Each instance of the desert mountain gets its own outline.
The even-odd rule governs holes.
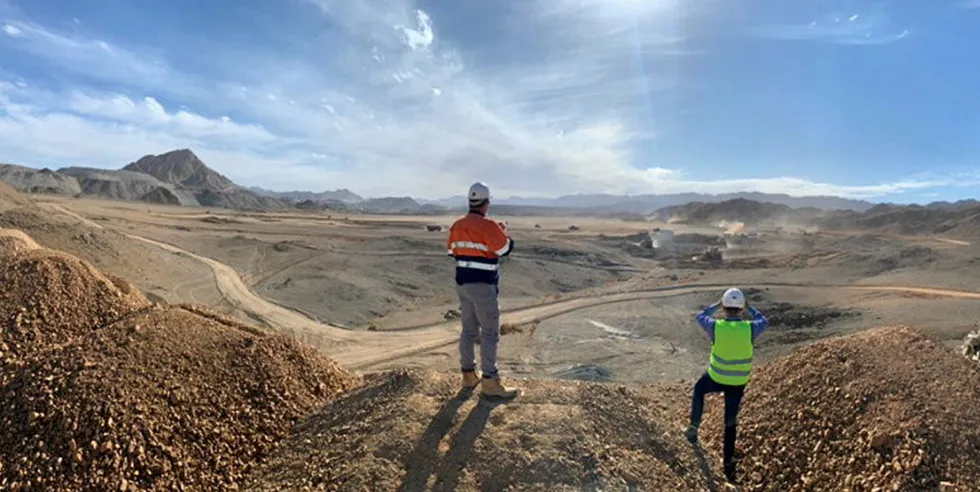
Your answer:
[[[161,181],[193,189],[204,189],[219,192],[241,189],[228,178],[208,167],[189,149],[178,149],[159,155],[147,155],[123,168],[124,171],[132,171],[139,172],[153,176]]]
[[[34,193],[79,194],[112,199],[189,206],[203,206],[259,210],[281,209],[288,206],[277,198],[262,196],[237,185],[225,176],[209,168],[190,149],[180,149],[157,155],[147,155],[119,170],[112,170],[76,167],[68,167],[53,171],[45,169],[40,170],[8,164],[0,165],[0,180],[21,191]]]
[[[748,225],[776,222],[809,220],[823,213],[817,208],[801,208],[795,209],[783,204],[755,201],[742,198],[729,200],[715,203],[693,202],[678,206],[667,207],[656,212],[662,219],[679,221],[693,225],[712,225],[722,221],[733,222],[742,222]]]
[[[412,213],[420,211],[421,208],[419,203],[410,197],[384,197],[382,198],[373,198],[363,201],[360,206],[368,210],[384,213]]]
[[[809,207],[826,210],[851,210],[862,211],[871,208],[874,204],[864,201],[831,196],[812,196],[796,197],[784,194],[772,194],[753,192],[744,192],[714,195],[697,193],[686,193],[655,195],[647,194],[630,196],[605,194],[567,195],[555,198],[514,197],[500,198],[495,201],[498,205],[524,206],[569,209],[587,209],[610,213],[624,213],[647,214],[663,208],[694,202],[714,203],[729,201],[735,199],[745,199],[760,202],[768,202],[795,208],[805,208]],[[449,207],[456,207],[465,202],[465,198],[460,196],[443,199],[420,202],[437,204]]]
[[[980,237],[980,205],[963,202],[956,206],[943,207],[910,205],[906,206],[886,205],[878,205],[863,213],[851,212],[839,212],[817,222],[821,227],[829,229],[854,229],[885,233],[908,234],[930,234],[972,238]]]
[[[239,209],[264,210],[285,208],[287,205],[278,199],[259,195],[236,184],[223,175],[209,168],[190,149],[179,149],[159,155],[148,155],[124,167],[123,171],[139,172],[175,186],[177,191],[192,193],[197,203],[203,206]]]
[[[177,189],[175,185],[163,182],[148,174],[140,172],[121,170],[107,170],[91,168],[71,167],[58,169],[58,173],[74,177],[78,180],[83,194],[121,200],[132,201],[136,200],[179,205],[194,206],[199,204],[192,192]]]
[[[315,192],[311,191],[294,191],[280,192],[266,189],[259,187],[250,187],[249,190],[259,195],[296,202],[302,202],[306,201],[327,203],[338,202],[349,204],[354,204],[362,202],[364,198],[354,193],[347,189],[340,189],[332,191]]]
[[[0,164],[0,180],[6,183],[18,191],[30,193],[48,193],[74,195],[82,192],[80,184],[74,177],[68,176],[46,169],[39,170],[11,164]]]

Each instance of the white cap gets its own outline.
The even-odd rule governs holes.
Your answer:
[[[733,308],[744,309],[746,303],[744,295],[742,291],[736,288],[729,288],[724,294],[722,298],[722,306],[728,308]]]
[[[468,201],[476,203],[481,202],[490,198],[490,190],[483,182],[478,182],[471,185],[468,195]]]

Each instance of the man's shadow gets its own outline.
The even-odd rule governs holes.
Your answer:
[[[476,441],[484,430],[492,409],[502,403],[478,397],[478,402],[469,413],[457,433],[452,439],[449,450],[440,464],[436,462],[439,451],[439,444],[452,427],[455,414],[466,400],[472,395],[472,391],[461,391],[445,402],[415,446],[406,464],[406,473],[398,490],[402,492],[424,491],[431,476],[436,474],[436,481],[432,490],[455,490],[462,470],[467,464]]]
[[[707,481],[708,490],[712,492],[716,492],[719,490],[717,484],[718,482],[709,464],[708,459],[704,450],[699,441],[692,444],[699,463],[702,474]]]

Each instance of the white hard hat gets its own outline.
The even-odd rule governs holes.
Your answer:
[[[746,303],[744,293],[737,288],[730,288],[723,294],[722,301],[722,307],[744,309]]]
[[[490,191],[487,185],[481,182],[476,182],[470,186],[468,196],[468,201],[476,203],[481,202],[490,198]]]

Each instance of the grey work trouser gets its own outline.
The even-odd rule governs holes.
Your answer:
[[[498,299],[499,290],[497,285],[485,283],[469,283],[457,286],[457,291],[460,302],[460,309],[462,328],[459,345],[461,370],[466,371],[472,371],[476,369],[475,350],[475,343],[479,334],[481,340],[480,349],[482,373],[484,377],[489,378],[496,377],[498,372],[497,363],[497,352],[500,336],[500,313]]]

